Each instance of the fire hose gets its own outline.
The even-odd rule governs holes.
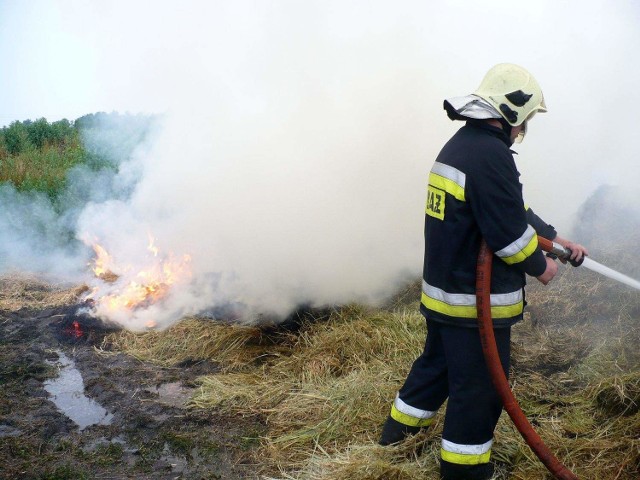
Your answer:
[[[578,480],[578,477],[574,474],[556,458],[533,428],[522,411],[510,387],[501,363],[495,339],[491,314],[490,296],[492,261],[493,254],[483,239],[477,261],[476,282],[476,299],[480,338],[485,359],[491,378],[507,412],[528,445],[547,468],[559,480]],[[577,266],[582,262],[575,262],[570,260],[571,251],[556,243],[542,237],[538,237],[538,241],[541,248],[553,256],[570,261],[572,265]]]

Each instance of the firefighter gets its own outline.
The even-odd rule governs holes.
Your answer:
[[[538,245],[536,233],[571,249],[573,260],[579,260],[588,253],[583,246],[557,236],[557,232],[524,204],[519,176],[510,147],[524,138],[528,123],[535,114],[547,111],[541,89],[532,75],[522,67],[511,64],[498,64],[489,71],[474,94],[445,100],[444,107],[450,119],[466,122],[441,150],[429,175],[425,213],[425,256],[420,310],[426,319],[428,332],[423,353],[415,360],[404,384],[397,394],[383,428],[380,445],[393,444],[429,425],[440,406],[448,398],[442,435],[440,475],[443,480],[488,479],[493,476],[493,465],[490,460],[494,429],[502,410],[502,403],[492,384],[483,356],[477,323],[475,288],[476,260],[483,237],[494,254],[492,261],[491,308],[497,344],[504,371],[509,372],[510,348],[510,327],[523,317],[525,274],[535,277],[545,285],[557,274],[557,264],[543,254]]]

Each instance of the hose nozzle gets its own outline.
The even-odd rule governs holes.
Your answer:
[[[569,262],[572,266],[577,267],[583,263],[584,257],[582,257],[579,261],[573,260],[570,258],[573,252],[569,249],[557,243],[547,239],[543,237],[538,236],[539,245],[544,251],[548,252],[548,256],[561,259],[561,260]]]

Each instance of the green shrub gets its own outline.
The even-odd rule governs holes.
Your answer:
[[[153,117],[100,112],[83,116],[72,122],[66,119],[50,123],[44,117],[36,120],[15,121],[0,130],[0,183],[11,183],[19,191],[33,191],[45,193],[54,201],[65,191],[68,170],[78,165],[85,165],[89,169],[95,171],[106,169],[116,171],[120,163],[129,157],[138,144],[147,136]]]

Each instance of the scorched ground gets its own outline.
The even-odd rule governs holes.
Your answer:
[[[217,366],[209,362],[187,362],[172,368],[161,368],[124,355],[101,349],[102,339],[112,329],[88,315],[77,314],[81,290],[60,290],[32,279],[4,278],[0,279],[0,478],[13,479],[147,479],[228,479],[251,478],[250,454],[263,428],[259,419],[229,418],[206,412],[186,409],[184,405],[193,387],[192,381],[199,375],[216,372]],[[72,360],[84,383],[84,394],[113,415],[109,422],[81,427],[57,408],[44,386],[59,375],[61,355]]]

